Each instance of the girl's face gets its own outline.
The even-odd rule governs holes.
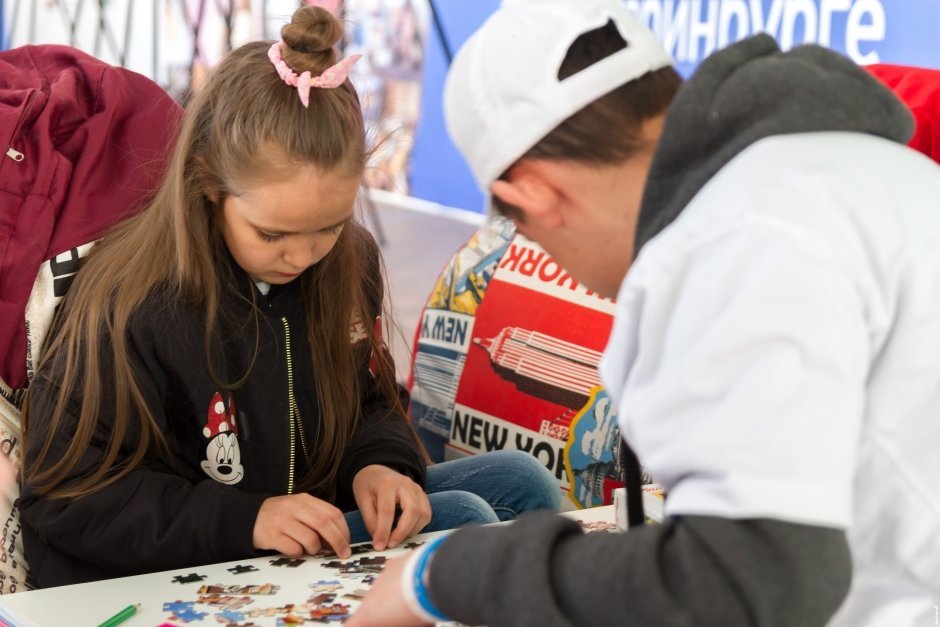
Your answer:
[[[241,190],[240,194],[225,196],[222,206],[222,230],[224,239],[234,259],[254,280],[274,284],[286,284],[325,257],[335,244],[344,226],[352,217],[361,178],[337,169],[325,172],[312,165],[301,166],[287,179],[253,184]]]

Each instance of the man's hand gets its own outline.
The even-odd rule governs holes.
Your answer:
[[[412,611],[405,601],[402,590],[402,572],[408,556],[388,561],[382,573],[375,581],[360,607],[345,623],[346,627],[407,627],[428,625],[419,616]]]
[[[383,465],[371,465],[363,468],[355,475],[352,486],[355,499],[361,513],[366,529],[372,537],[372,543],[375,549],[379,551],[397,546],[404,539],[417,533],[431,521],[431,508],[427,496],[421,487],[405,475]],[[396,507],[401,511],[397,526],[392,530]]]

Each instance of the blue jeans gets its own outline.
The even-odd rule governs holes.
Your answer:
[[[515,450],[496,451],[431,465],[427,469],[426,491],[432,510],[432,519],[422,532],[429,532],[455,528],[468,523],[484,524],[512,520],[523,512],[544,509],[556,511],[560,508],[561,495],[559,484],[547,469],[530,454]],[[370,541],[371,537],[366,530],[359,510],[345,513],[352,543]]]

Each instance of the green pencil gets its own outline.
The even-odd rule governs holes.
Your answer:
[[[140,603],[128,606],[113,616],[101,623],[98,627],[115,627],[137,613],[141,606]]]

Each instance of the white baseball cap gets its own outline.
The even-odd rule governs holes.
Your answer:
[[[596,99],[649,72],[672,65],[672,59],[652,33],[618,0],[504,0],[501,5],[465,43],[454,59],[446,80],[444,96],[444,109],[448,132],[468,164],[481,190],[487,195],[492,183],[521,156],[563,121]],[[565,79],[559,81],[558,72],[572,43],[584,33],[603,27],[611,20],[625,41],[626,47]]]

